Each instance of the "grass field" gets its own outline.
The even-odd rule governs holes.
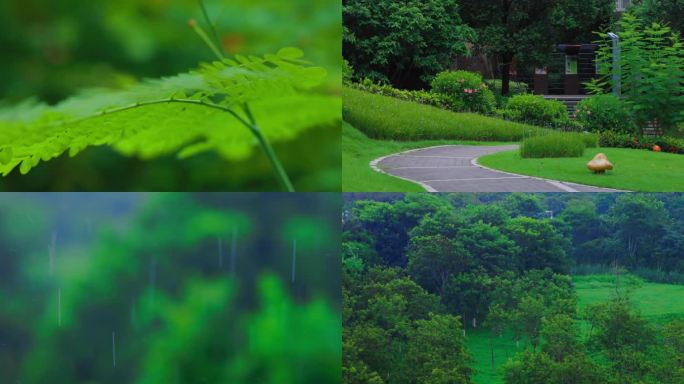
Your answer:
[[[617,189],[647,192],[672,192],[684,190],[684,155],[654,152],[643,150],[616,148],[587,148],[581,158],[560,158],[522,159],[517,151],[502,152],[482,157],[478,161],[481,165],[513,173]],[[594,175],[586,168],[586,164],[599,152],[604,153],[615,166],[614,170],[602,175]]]
[[[409,141],[426,140],[449,140],[500,141],[506,142],[519,141],[526,137],[533,136],[548,131],[542,128],[512,122],[501,119],[469,113],[457,113],[421,104],[399,100],[395,98],[373,94],[345,87],[343,91],[343,119],[373,139]]]
[[[653,283],[641,281],[638,285],[630,284],[625,284],[623,279],[623,290],[628,290],[633,303],[644,317],[655,323],[663,323],[675,318],[684,318],[684,285],[680,285]],[[580,309],[591,304],[608,301],[616,291],[613,282],[613,276],[607,275],[590,275],[586,276],[574,276],[573,279],[578,296]],[[628,278],[639,281],[641,279],[634,277]]]
[[[458,141],[438,140],[407,142],[376,140],[370,139],[363,133],[347,123],[343,123],[342,136],[342,191],[347,192],[426,192],[420,185],[377,172],[370,168],[369,163],[373,160],[383,156],[412,149],[440,145],[453,144],[484,145],[485,143]]]
[[[657,324],[666,322],[676,318],[684,318],[684,285],[674,285],[645,282],[637,277],[624,276],[621,278],[623,290],[629,290],[632,302],[642,315],[651,322]],[[478,384],[498,384],[503,382],[498,369],[507,359],[516,353],[516,346],[510,334],[494,340],[496,371],[491,369],[490,334],[486,328],[467,332],[466,342],[474,360],[473,366],[478,372],[473,381]],[[587,275],[585,276],[573,276],[573,280],[578,297],[580,310],[588,305],[609,300],[615,292],[612,275]]]
[[[513,358],[518,351],[522,351],[527,342],[522,340],[518,349],[511,333],[506,333],[501,337],[497,337],[492,340],[494,345],[494,368],[492,368],[491,360],[490,339],[490,332],[486,329],[479,329],[477,330],[469,330],[466,336],[466,342],[469,350],[474,360],[474,364],[472,366],[477,372],[473,379],[476,384],[495,384],[502,383],[502,378],[500,372],[500,368],[509,358]]]

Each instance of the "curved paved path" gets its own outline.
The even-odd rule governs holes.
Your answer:
[[[380,158],[372,161],[370,165],[376,170],[407,180],[416,182],[431,192],[617,192],[615,190],[564,182],[556,181],[502,172],[490,169],[477,164],[477,158],[489,154],[517,149],[518,145],[498,146],[469,146],[447,145],[408,151]]]

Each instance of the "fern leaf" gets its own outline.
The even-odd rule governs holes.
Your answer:
[[[126,155],[150,158],[174,153],[182,158],[206,151],[216,151],[228,159],[241,159],[250,155],[256,144],[254,134],[245,124],[247,117],[240,110],[243,105],[249,105],[259,130],[269,142],[291,140],[308,128],[335,123],[341,120],[341,100],[337,97],[321,95],[310,90],[325,78],[325,71],[301,60],[302,52],[294,48],[286,48],[273,55],[242,57],[202,65],[197,70],[172,77],[144,81],[125,89],[115,90],[97,89],[85,91],[54,106],[29,101],[13,107],[0,107],[0,172],[5,176],[18,166],[21,173],[25,174],[42,161],[47,161],[68,152],[72,157],[89,146],[109,145]]]

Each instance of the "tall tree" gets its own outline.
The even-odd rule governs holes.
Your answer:
[[[631,12],[642,19],[648,24],[654,23],[667,24],[681,35],[684,35],[684,1],[680,0],[635,0],[633,5],[630,9]]]
[[[471,384],[472,367],[470,369],[471,357],[467,350],[462,333],[459,319],[455,316],[431,314],[428,319],[418,320],[415,328],[409,335],[407,365],[410,369],[406,372],[409,373],[407,382],[412,383],[441,384]]]
[[[608,220],[611,224],[616,236],[622,243],[627,255],[627,263],[631,266],[653,266],[650,257],[660,238],[664,235],[669,218],[662,202],[652,195],[642,194],[631,194],[618,197],[608,213]]]
[[[344,27],[343,44],[344,56],[355,69],[357,76],[388,82],[400,88],[424,88],[436,74],[450,67],[455,56],[467,53],[466,44],[474,39],[474,32],[460,20],[458,0],[343,0],[343,23]]]
[[[458,236],[465,248],[480,267],[484,268],[487,273],[494,274],[509,270],[517,270],[518,266],[518,255],[520,250],[513,241],[501,233],[500,229],[491,225],[480,222],[462,229],[459,233]]]
[[[467,271],[471,266],[473,262],[470,254],[458,240],[450,239],[440,235],[424,236],[411,239],[411,243],[409,247],[408,256],[409,261],[408,268],[409,273],[413,279],[431,292],[435,292],[442,296],[446,290],[447,284],[453,275]]]
[[[549,268],[556,272],[564,272],[568,270],[569,266],[569,261],[566,255],[566,250],[569,246],[568,240],[563,237],[547,220],[540,220],[524,217],[518,217],[509,221],[504,228],[504,233],[509,238],[513,240],[520,249],[520,265],[523,270]]]
[[[478,37],[478,44],[499,62],[502,76],[502,95],[509,94],[510,71],[514,61],[519,67],[528,66],[538,66],[546,63],[555,43],[570,43],[590,31],[596,30],[597,26],[609,23],[611,13],[616,3],[612,0],[461,0],[461,6],[463,19],[476,30]]]

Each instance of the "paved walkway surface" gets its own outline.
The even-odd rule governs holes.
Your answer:
[[[377,170],[404,179],[417,182],[429,191],[434,192],[617,192],[615,190],[543,179],[491,170],[478,165],[476,161],[478,157],[502,151],[508,151],[517,149],[518,145],[500,146],[459,146],[454,145],[433,147],[399,153],[374,160],[370,165]]]

